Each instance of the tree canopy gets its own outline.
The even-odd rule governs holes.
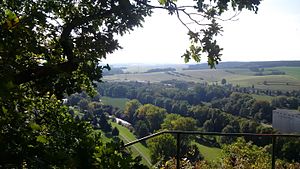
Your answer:
[[[79,0],[60,1],[52,0],[16,0],[10,1],[2,0],[0,3],[0,37],[0,63],[1,71],[0,75],[1,91],[2,93],[21,84],[28,84],[36,93],[43,94],[49,92],[59,96],[65,93],[71,94],[84,88],[89,90],[93,81],[100,81],[102,76],[102,69],[110,67],[108,66],[102,66],[98,63],[109,53],[121,48],[118,43],[115,35],[122,35],[131,31],[136,27],[141,27],[145,17],[150,16],[153,11],[158,8],[168,10],[170,15],[175,15],[186,27],[192,44],[183,56],[184,59],[187,63],[191,58],[196,61],[200,61],[200,54],[206,53],[208,60],[208,64],[212,67],[221,60],[221,49],[214,38],[223,30],[217,21],[222,20],[221,16],[226,10],[240,11],[245,8],[256,13],[261,0],[251,0],[247,1],[241,0],[219,0],[209,1],[199,0],[195,1],[190,5],[180,5],[174,0],[159,0],[160,5],[154,6],[151,1],[139,0]],[[199,27],[198,31],[192,31],[182,18],[183,15]],[[204,18],[203,22],[199,22],[200,18]]]

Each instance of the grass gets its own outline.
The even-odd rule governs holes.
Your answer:
[[[103,79],[110,81],[128,81],[151,82],[158,82],[166,80],[172,80],[174,79],[183,81],[198,82],[209,82],[207,83],[218,82],[220,85],[221,79],[225,78],[229,84],[238,85],[242,87],[251,87],[253,84],[256,89],[280,90],[284,91],[299,90],[300,86],[300,67],[273,67],[271,68],[265,68],[265,72],[269,72],[275,70],[283,71],[287,74],[283,75],[273,75],[255,76],[254,73],[247,68],[243,69],[212,69],[190,70],[183,70],[177,69],[177,72],[164,72],[144,73],[140,72],[135,74],[121,74],[117,75],[107,76]],[[263,85],[264,81],[266,81],[268,85]]]
[[[214,161],[218,160],[221,156],[221,150],[220,148],[205,146],[195,142],[191,143],[194,144],[196,144],[199,149],[205,160],[210,161]],[[151,167],[152,164],[150,162],[150,153],[149,149],[142,144],[140,143],[138,143],[131,146],[132,147],[131,149],[133,156],[138,156],[139,154],[142,158],[142,163],[150,167]],[[122,140],[126,143],[137,139],[134,134],[131,133],[127,128],[120,125],[114,122],[111,122],[112,127],[117,127],[119,131],[119,135]]]
[[[238,84],[239,85],[243,87],[249,87],[253,85],[254,85],[254,87],[259,89],[278,90],[284,91],[293,90],[299,90],[300,86],[300,80],[297,79],[289,75],[268,75],[264,76],[239,76],[227,79],[228,82],[233,84],[236,85]],[[266,85],[262,83],[264,83],[265,80],[267,83]]]
[[[269,70],[274,70],[274,69],[276,70],[283,71],[287,74],[285,75],[288,75],[297,79],[298,80],[300,80],[300,67],[271,67],[273,68],[269,68]]]
[[[132,147],[131,150],[133,154],[133,156],[138,156],[139,154],[142,158],[142,163],[150,167],[152,166],[150,158],[150,153],[149,149],[140,143],[137,143],[131,146]],[[119,135],[120,137],[124,142],[125,143],[129,143],[127,142],[133,141],[137,139],[134,134],[130,132],[127,128],[120,125],[114,122],[111,122],[112,127],[117,127],[119,131]]]
[[[271,102],[274,97],[266,95],[263,95],[251,94],[252,97],[259,101],[266,101]]]
[[[101,99],[102,103],[108,105],[112,105],[113,107],[117,107],[121,110],[124,110],[126,102],[130,100],[126,98],[115,98],[103,96],[102,98],[101,96]]]
[[[212,147],[205,146],[200,144],[196,142],[192,142],[192,144],[194,144],[199,148],[200,152],[204,157],[205,160],[210,161],[216,161],[220,159],[221,157],[221,150],[220,148]]]

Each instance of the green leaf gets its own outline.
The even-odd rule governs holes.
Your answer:
[[[158,1],[161,5],[165,5],[167,2],[167,0],[158,0]]]
[[[2,105],[2,109],[3,113],[7,113],[8,110],[3,106]]]
[[[39,127],[41,126],[35,123],[30,123],[30,128],[33,130],[40,130],[41,127]]]
[[[41,143],[47,143],[47,141],[46,136],[42,135],[38,136],[37,136],[36,140]]]

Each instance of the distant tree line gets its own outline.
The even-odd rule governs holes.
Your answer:
[[[170,68],[160,68],[150,69],[145,72],[146,73],[160,72],[176,71],[176,69],[174,68],[168,67]]]

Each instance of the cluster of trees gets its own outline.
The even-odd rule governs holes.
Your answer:
[[[212,101],[210,105],[214,108],[217,108],[225,112],[227,112],[233,114],[233,115],[247,118],[254,119],[261,122],[268,123],[272,123],[272,112],[273,108],[269,102],[267,101],[259,101],[254,99],[254,98],[247,94],[238,93],[234,92],[229,97]]]
[[[132,82],[127,82],[109,83],[110,89],[118,88],[119,85],[127,88],[130,94],[134,93],[135,99],[128,102],[126,105],[123,118],[129,121],[133,124],[134,130],[138,137],[142,137],[153,132],[165,129],[172,130],[201,130],[211,132],[240,133],[272,133],[276,132],[270,127],[266,127],[260,123],[271,123],[272,117],[272,110],[276,107],[280,107],[265,101],[260,101],[256,100],[248,94],[235,92],[231,92],[228,88],[228,85],[218,86],[190,83],[178,81],[166,81],[161,84],[155,84]],[[159,137],[153,141],[147,142],[151,148],[153,162],[166,161],[168,157],[173,157],[174,151],[164,149],[167,145],[164,148],[164,142],[173,146],[174,136],[169,135]],[[217,146],[234,143],[237,138],[229,137],[197,137],[196,140],[202,143]],[[291,155],[296,152],[287,150],[288,147],[298,146],[298,143],[283,143],[279,145],[278,151],[287,156],[281,158],[291,161],[296,159]],[[256,145],[265,146],[271,143],[271,140],[261,138],[249,137],[245,137],[245,141],[251,141]],[[100,91],[105,94],[109,87],[105,88],[99,87]],[[156,115],[152,110],[161,111],[161,116]],[[185,151],[186,157],[189,151]],[[294,99],[289,98],[290,102]],[[157,121],[150,120],[155,118]],[[185,150],[189,149],[188,145]],[[127,97],[127,93],[123,96]],[[150,126],[158,126],[155,128]],[[188,99],[189,96],[193,98]],[[208,101],[208,103],[203,102]]]
[[[176,69],[174,68],[168,67],[170,68],[160,68],[150,69],[145,72],[146,73],[160,72],[176,71]]]
[[[300,98],[298,97],[299,98],[293,97],[279,96],[274,98],[273,98],[271,102],[272,106],[278,108],[297,109],[300,105]]]
[[[98,85],[98,91],[101,95],[113,97],[123,97],[131,99],[138,99],[143,105],[148,103],[165,108],[169,112],[177,113],[182,115],[186,114],[188,105],[195,105],[202,104],[202,102],[209,102],[214,99],[228,97],[232,93],[224,87],[220,86],[209,86],[201,84],[196,84],[185,82],[178,82],[170,83],[175,85],[176,87],[166,85],[165,86],[166,82],[157,84],[148,84],[136,82],[112,82],[104,84]],[[188,91],[187,88],[191,88]]]
[[[72,116],[77,120],[81,120],[89,122],[93,127],[95,129],[99,129],[103,131],[104,133],[109,134],[116,135],[115,133],[118,133],[117,128],[112,128],[111,124],[109,123],[108,122],[108,115],[111,114],[119,114],[120,110],[109,105],[103,105],[100,101],[100,95],[98,94],[92,97],[87,94],[87,93],[83,91],[84,92],[78,93],[73,94],[65,99],[68,101],[65,104],[69,107],[69,111]],[[109,132],[113,132],[114,134],[113,134]]]
[[[143,137],[160,130],[197,130],[197,124],[196,120],[190,117],[184,117],[178,114],[171,114],[167,113],[166,109],[161,108],[151,104],[142,105],[139,101],[134,99],[135,100],[127,101],[124,112],[124,118],[128,120],[132,125],[135,133],[137,137]],[[147,144],[151,152],[151,159],[154,164],[167,160],[175,155],[175,148],[176,142],[174,136],[170,135],[162,135],[148,141],[147,140]],[[197,147],[189,145],[191,140],[192,139],[184,138],[181,144],[181,153],[187,155],[188,159],[198,160],[202,158],[202,157]]]
[[[213,108],[217,108],[233,115],[256,120],[257,122],[270,123],[272,122],[272,110],[276,108],[282,108],[297,109],[300,104],[299,97],[296,91],[292,92],[297,96],[279,96],[274,98],[271,103],[254,99],[251,95],[246,92],[237,90],[233,87],[229,85],[225,85],[226,81],[223,86],[215,85],[199,84],[180,81],[166,81],[156,84],[148,84],[136,82],[116,82],[103,84],[98,86],[98,92],[105,96],[116,97],[125,97],[131,99],[137,99],[143,104],[152,104],[164,108],[169,112],[186,116],[188,116],[188,108],[193,105],[202,105],[209,102]]]
[[[196,120],[197,120],[197,126],[202,128],[202,130],[209,132],[214,132],[235,133],[272,133],[274,132],[272,128],[270,127],[265,127],[256,121],[238,117],[221,111],[222,110],[206,107],[208,106],[193,106],[189,111],[190,117],[191,117]],[[253,141],[256,145],[266,145],[270,143],[270,140],[266,140],[258,138],[245,138],[245,139]],[[217,140],[214,140],[214,142],[218,142],[220,144],[227,143],[231,143],[236,140],[234,139],[236,138],[228,137],[221,137]]]

